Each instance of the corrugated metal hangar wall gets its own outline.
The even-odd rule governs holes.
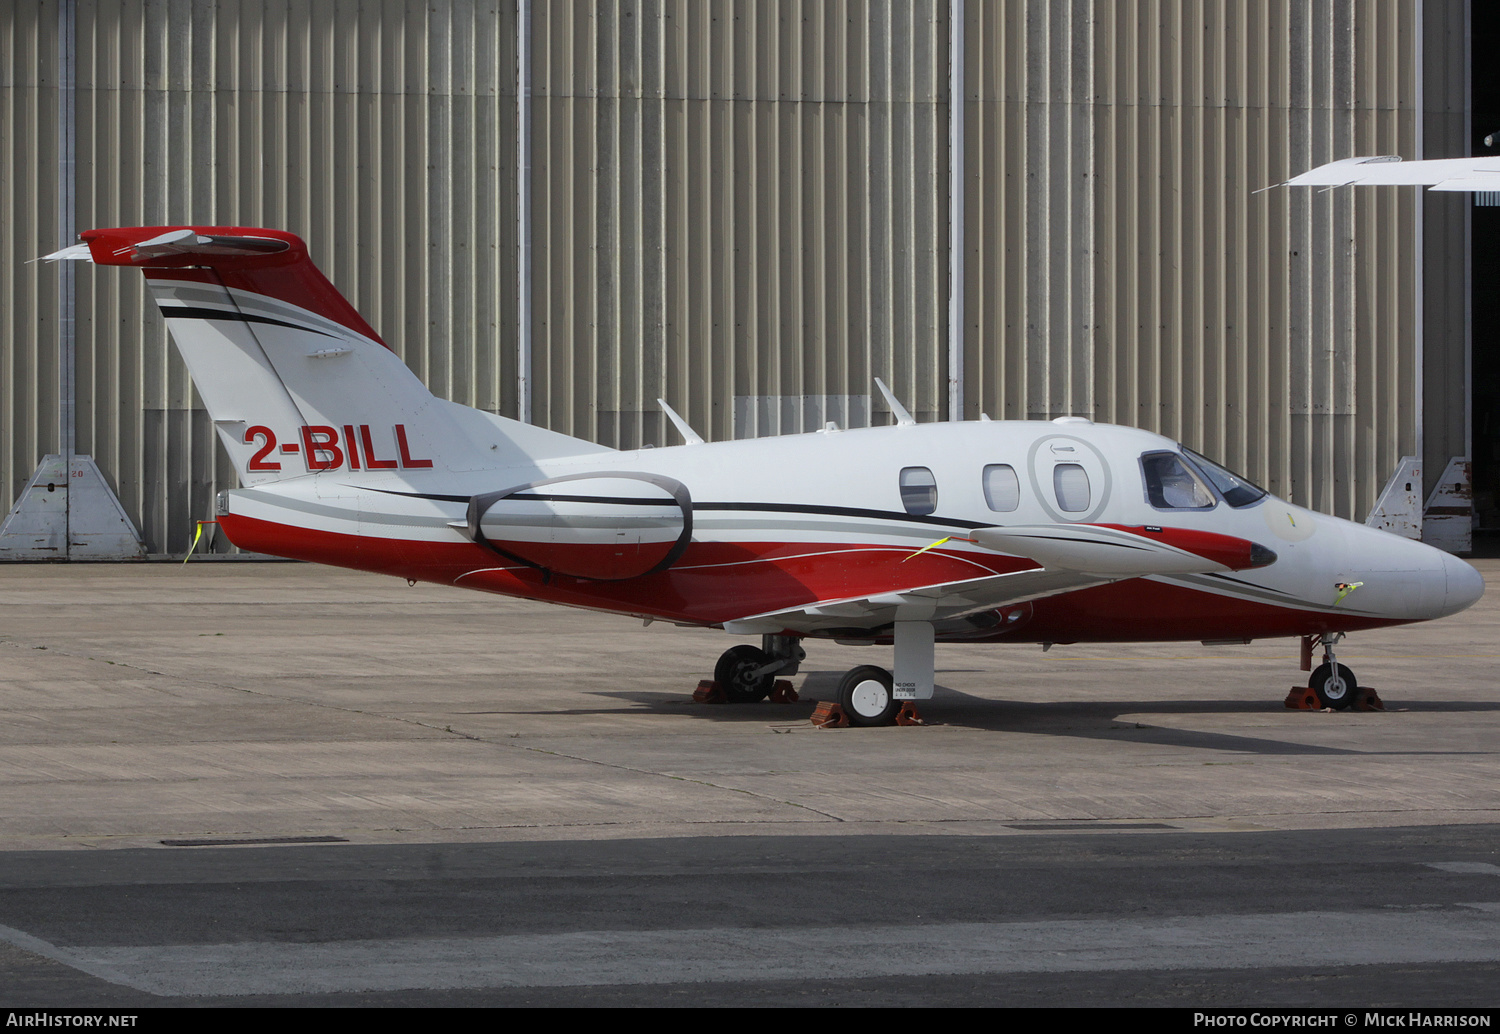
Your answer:
[[[1361,519],[1402,454],[1425,450],[1430,479],[1465,448],[1466,197],[1419,200],[1413,190],[1251,193],[1317,163],[1354,154],[1467,154],[1465,3],[1433,0],[1044,0],[964,3],[963,326],[949,327],[949,0],[533,0],[530,9],[531,416],[536,423],[620,447],[675,441],[654,405],[663,396],[711,439],[885,420],[871,377],[883,376],[921,420],[949,418],[949,331],[961,330],[963,415],[1019,418],[1082,414],[1173,434],[1298,502]],[[60,207],[72,202],[74,227],[188,222],[277,226],[303,235],[323,269],[438,394],[506,415],[518,415],[517,11],[515,2],[45,1],[0,8],[0,513],[59,440],[59,268],[26,261],[59,246]],[[138,278],[85,267],[76,276],[76,451],[94,456],[154,553],[180,552],[233,474]],[[68,70],[58,24],[74,18],[72,176],[60,159]]]

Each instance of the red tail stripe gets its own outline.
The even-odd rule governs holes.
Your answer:
[[[323,316],[383,345],[383,340],[313,263],[301,238],[284,231],[258,228],[194,226],[161,226],[94,229],[79,235],[88,244],[95,264],[134,266],[147,271],[149,278],[224,285],[234,290],[267,296]],[[287,251],[269,255],[178,255],[136,259],[132,250],[135,245],[173,230],[188,229],[205,236],[241,236],[283,240],[290,246]]]

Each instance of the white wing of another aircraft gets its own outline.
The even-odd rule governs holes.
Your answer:
[[[1424,185],[1433,190],[1459,192],[1500,190],[1500,156],[1404,161],[1397,155],[1346,158],[1325,164],[1287,180],[1278,186],[1314,186],[1333,187],[1355,185]]]

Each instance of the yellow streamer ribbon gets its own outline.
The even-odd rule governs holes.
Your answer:
[[[1353,583],[1336,583],[1335,588],[1339,591],[1334,603],[1335,607],[1348,595],[1364,584],[1363,582],[1355,582]]]
[[[200,520],[196,522],[197,526],[194,538],[191,545],[184,558],[184,565],[190,559],[203,535],[203,526],[206,524],[217,524],[217,520]]]
[[[971,542],[975,540],[969,538],[958,536],[949,536],[938,540],[911,554],[903,559],[903,563],[927,551],[935,548],[955,539]]]

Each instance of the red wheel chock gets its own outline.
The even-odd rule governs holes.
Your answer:
[[[1314,690],[1309,687],[1292,687],[1284,703],[1287,709],[1316,710],[1324,710]],[[1351,704],[1352,709],[1362,711],[1385,711],[1384,704],[1373,689],[1363,686],[1358,688]]]
[[[819,728],[843,728],[849,726],[849,722],[841,707],[837,702],[829,701],[819,701],[811,718],[812,723]]]
[[[1312,710],[1320,710],[1322,705],[1319,701],[1316,692],[1309,686],[1293,686],[1284,702],[1284,706],[1289,709]]]
[[[727,703],[727,698],[715,680],[701,680],[692,696],[693,702],[721,704]]]
[[[840,728],[849,727],[850,723],[840,704],[830,701],[822,701],[817,703],[815,710],[811,718],[812,723],[821,728]],[[922,726],[926,723],[921,717],[914,703],[909,700],[901,704],[893,719],[893,724],[900,726]]]
[[[700,681],[692,696],[693,701],[699,703],[721,704],[728,703],[726,696],[716,681],[704,679]],[[787,680],[776,680],[768,698],[774,703],[796,703],[799,697],[791,682]]]

